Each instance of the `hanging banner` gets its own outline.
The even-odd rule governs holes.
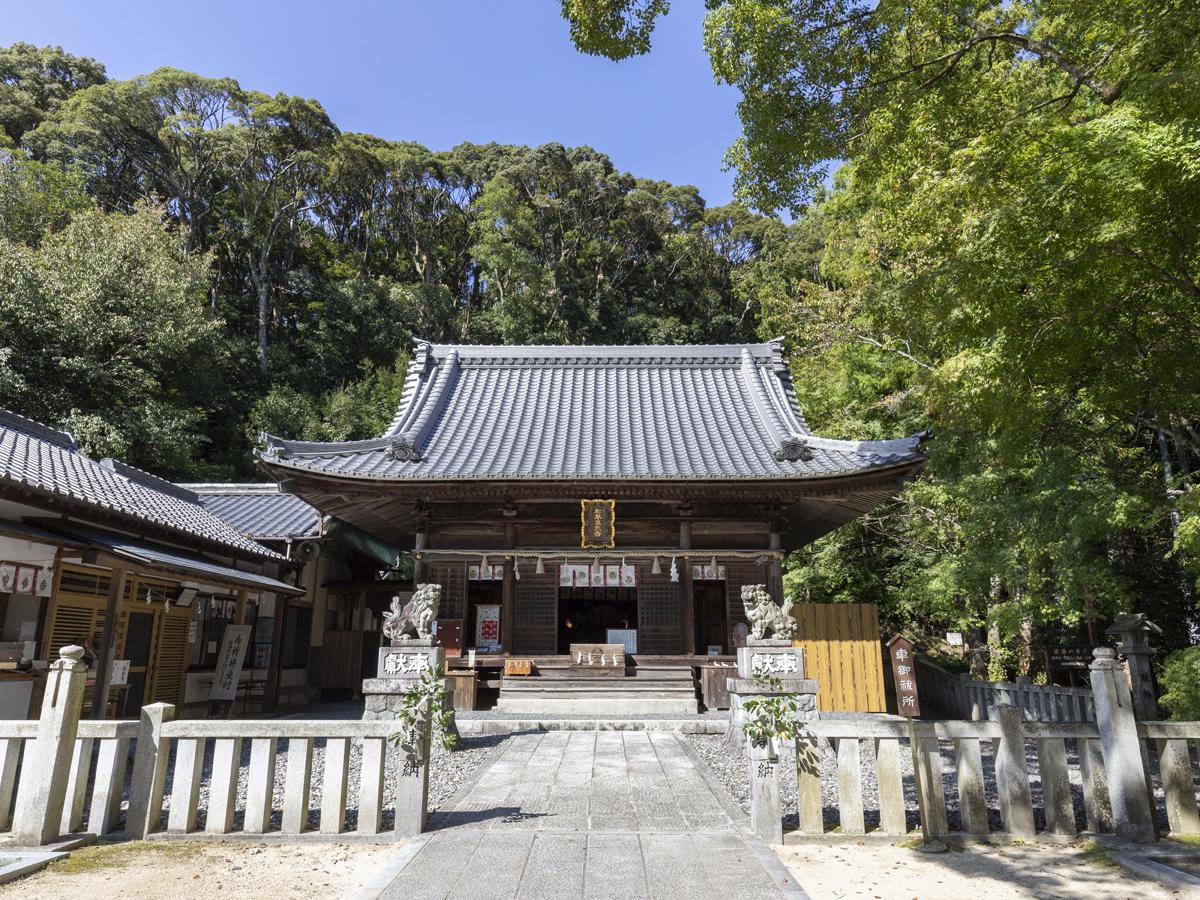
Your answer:
[[[484,566],[474,565],[468,566],[468,579],[474,581],[503,581],[504,565],[502,564]]]
[[[54,578],[54,572],[52,568],[42,568],[38,570],[34,594],[39,598],[43,598],[51,596],[53,588]]]
[[[33,594],[36,586],[36,569],[28,567],[18,567],[16,581],[15,592],[23,594]]]
[[[575,588],[592,587],[619,587],[632,588],[637,586],[637,567],[633,565],[607,564],[594,565],[566,563],[559,567],[559,587]]]
[[[612,548],[615,543],[615,499],[585,499],[581,501],[581,548]]]
[[[496,603],[476,606],[476,628],[475,643],[478,647],[490,650],[496,649],[500,643],[500,616],[501,606]]]
[[[724,580],[726,577],[726,571],[725,566],[721,565],[714,567],[710,565],[692,565],[693,581],[700,580]]]
[[[0,566],[0,593],[10,593],[14,592],[17,574],[17,570],[14,565],[4,564]]]

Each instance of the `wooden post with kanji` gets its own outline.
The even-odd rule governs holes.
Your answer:
[[[885,645],[890,655],[897,709],[900,715],[907,719],[921,832],[923,842],[916,848],[929,852],[941,852],[947,849],[944,843],[931,839],[931,830],[929,826],[929,811],[930,799],[926,795],[926,789],[934,779],[939,777],[940,767],[930,766],[930,759],[936,759],[940,752],[936,739],[923,739],[918,734],[914,720],[921,715],[912,642],[897,633]]]
[[[890,656],[897,710],[898,714],[909,719],[920,716],[920,707],[917,687],[916,670],[911,641],[900,635],[895,635],[886,644]]]

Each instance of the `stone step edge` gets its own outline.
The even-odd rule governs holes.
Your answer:
[[[489,735],[526,731],[666,731],[690,734],[724,735],[727,728],[727,720],[651,719],[541,719],[532,717],[525,719],[457,719],[456,723],[460,734],[468,735],[483,734]]]

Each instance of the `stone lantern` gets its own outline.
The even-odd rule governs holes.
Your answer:
[[[1133,708],[1138,721],[1157,720],[1157,705],[1152,668],[1152,657],[1156,651],[1150,645],[1150,637],[1163,634],[1161,629],[1141,613],[1120,616],[1105,632],[1119,637],[1119,652],[1126,658],[1129,674]]]

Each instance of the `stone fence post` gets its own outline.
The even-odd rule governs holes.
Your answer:
[[[22,774],[12,833],[17,844],[38,846],[53,842],[60,834],[60,828],[81,712],[87,669],[82,659],[84,652],[82,647],[72,645],[60,648],[59,657],[50,667],[46,682],[37,736],[25,749],[24,758],[27,771]]]
[[[169,745],[161,736],[162,724],[175,720],[175,705],[156,702],[142,708],[135,753],[127,816],[126,831],[132,839],[144,839],[159,827],[163,806],[163,796],[169,756]]]
[[[1094,648],[1090,675],[1097,724],[1104,761],[1115,831],[1120,839],[1139,842],[1152,842],[1157,839],[1147,791],[1147,777],[1129,683],[1119,664],[1114,650],[1106,647]]]

